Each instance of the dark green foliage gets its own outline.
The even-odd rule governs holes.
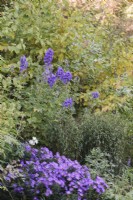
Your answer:
[[[47,127],[46,134],[46,138],[44,141],[54,152],[59,151],[63,156],[63,154],[73,159],[78,159],[79,161],[81,156],[80,154],[81,150],[83,147],[82,141],[83,139],[82,134],[79,129],[79,125],[71,115],[67,116],[63,115],[62,118],[60,118],[59,122],[54,122],[56,123],[51,124],[51,126]]]
[[[47,136],[45,142],[47,141],[48,146],[54,150],[58,151],[70,157],[75,158],[84,163],[85,157],[90,153],[93,148],[100,148],[102,152],[108,155],[109,154],[108,160],[116,165],[114,169],[121,170],[124,164],[125,160],[126,142],[125,138],[127,133],[126,130],[125,121],[121,120],[118,114],[112,115],[114,114],[102,114],[98,115],[90,114],[85,114],[78,120],[72,117],[68,116],[69,117],[64,117],[58,122],[51,124],[51,126],[47,127],[47,132],[46,130]]]
[[[125,126],[125,122],[120,119],[120,118],[121,117],[116,114],[111,114],[93,115],[89,114],[91,115],[84,115],[80,128],[82,132],[83,136],[83,143],[82,156],[83,158],[90,153],[90,151],[94,148],[95,148],[99,147],[103,153],[104,152],[109,153],[111,156],[111,161],[120,165],[122,164],[123,157],[125,149],[125,139],[126,133]]]

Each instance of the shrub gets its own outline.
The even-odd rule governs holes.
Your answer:
[[[20,197],[24,196],[30,199],[40,199],[44,196],[47,199],[64,199],[71,198],[74,194],[77,199],[86,199],[92,189],[93,199],[94,199],[101,195],[105,190],[108,186],[106,184],[103,179],[97,176],[95,180],[92,180],[88,169],[86,166],[81,166],[76,160],[74,161],[68,159],[64,156],[62,156],[58,153],[54,154],[46,148],[42,148],[38,149],[32,148],[28,145],[26,145],[25,150],[25,154],[24,158],[20,162],[20,166],[18,169],[21,175],[17,172],[13,173],[10,167],[7,168],[7,172],[4,176],[5,183],[8,189],[9,185],[13,190],[11,194]]]
[[[110,158],[112,162],[118,165],[122,165],[125,149],[125,140],[126,134],[125,121],[121,120],[119,115],[115,114],[98,114],[100,115],[89,114],[91,115],[85,114],[80,127],[81,130],[83,135],[83,141],[82,156],[84,159],[86,155],[88,155],[93,148],[100,148],[102,152],[110,153],[111,157]]]
[[[122,171],[121,174],[122,175],[115,174],[115,165],[109,161],[110,159],[110,155],[106,153],[102,153],[100,149],[98,148],[95,149],[94,148],[86,158],[86,165],[89,167],[90,171],[92,177],[95,177],[97,175],[102,176],[100,177],[104,178],[109,186],[109,188],[105,193],[102,198],[104,200],[122,200],[120,199],[127,200],[131,200],[133,196],[132,186],[133,184],[133,169],[130,167],[125,166]]]
[[[122,175],[120,176],[116,176],[113,181],[109,184],[110,188],[106,193],[103,198],[105,200],[122,200],[120,199],[127,200],[132,200],[133,196],[133,189],[132,191],[133,183],[133,170],[132,168],[128,168],[124,170]]]
[[[14,159],[16,159],[22,156],[23,154],[23,150],[22,146],[21,146],[19,141],[13,136],[10,134],[4,133],[0,133],[0,165],[3,165],[4,166],[9,162]]]
[[[90,168],[91,172],[91,174],[94,178],[97,174],[98,175],[102,177],[104,177],[104,178],[107,182],[111,182],[113,179],[115,175],[114,171],[115,167],[115,165],[109,161],[110,159],[110,155],[107,153],[102,153],[100,149],[101,148],[95,148],[91,150],[90,154],[86,156],[85,161],[86,161],[86,165]]]

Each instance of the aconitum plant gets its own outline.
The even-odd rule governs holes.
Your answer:
[[[51,64],[53,59],[54,53],[53,49],[49,48],[46,52],[44,58],[44,62],[46,67],[49,67]]]
[[[20,72],[22,72],[27,69],[28,65],[28,63],[26,57],[27,56],[22,56],[20,59]]]
[[[65,100],[62,105],[64,106],[62,107],[70,108],[68,107],[72,107],[73,103],[73,102],[72,98],[69,98]]]
[[[56,76],[53,74],[51,74],[48,78],[48,80],[47,81],[50,87],[51,88],[52,88],[56,81]]]
[[[53,58],[54,52],[50,47],[46,52],[44,58],[45,67],[44,70],[43,75],[42,73],[43,79],[46,83],[47,82],[51,89],[53,87],[57,80],[59,80],[65,85],[71,81],[72,79],[72,75],[70,71],[67,71],[65,72],[62,67],[59,66],[55,74],[54,74],[51,66]],[[63,107],[68,108],[72,107],[73,103],[73,102],[72,98],[67,98],[62,104]]]
[[[60,79],[61,79],[62,75],[63,77],[64,71],[62,68],[63,67],[58,67],[56,74],[56,77]]]
[[[63,82],[61,83],[67,84],[70,80],[71,82],[72,76],[71,72],[67,71],[68,72],[64,72],[60,78],[60,80]]]
[[[45,197],[47,199],[58,199],[54,198],[58,190],[58,196],[60,200],[63,195],[67,199],[71,199],[72,195],[76,195],[78,200],[86,200],[88,193],[92,191],[99,197],[103,193],[104,193],[107,187],[108,187],[104,180],[100,177],[98,175],[94,181],[90,175],[89,169],[85,166],[80,165],[78,161],[73,161],[57,153],[54,155],[48,148],[44,147],[39,149],[33,148],[27,144],[25,147],[25,153],[24,158],[20,161],[20,165],[19,170],[21,174],[21,177],[12,178],[11,174],[7,174],[5,178],[8,187],[12,188],[13,192],[16,196],[19,194],[21,198],[22,195],[29,197],[34,200],[41,200],[42,197]]]
[[[51,65],[52,63],[54,52],[50,47],[46,52],[44,57],[44,61],[45,65],[44,71],[42,75],[43,75],[43,78],[46,82],[47,80],[47,82],[51,88],[52,88],[56,81],[56,79],[57,79],[61,80],[63,84],[66,84],[71,81],[72,77],[71,71],[70,73],[69,71],[65,72],[62,68],[63,67],[58,67],[56,74],[54,76]]]
[[[96,92],[92,92],[92,97],[95,99],[99,97],[99,92],[95,91]]]

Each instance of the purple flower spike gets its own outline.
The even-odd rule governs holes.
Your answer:
[[[72,79],[72,75],[71,72],[68,71],[64,73],[61,77],[62,78],[60,78],[63,83],[66,84]]]
[[[46,52],[44,58],[44,62],[47,67],[51,65],[53,58],[54,52],[50,47]]]
[[[61,68],[63,67],[58,67],[58,69],[56,73],[56,75],[59,79],[60,78],[63,76],[64,72],[65,71]]]
[[[50,87],[52,88],[56,81],[56,76],[54,74],[50,74],[52,75],[48,78],[48,81],[47,81]]]
[[[99,92],[95,91],[97,92],[92,92],[92,97],[95,99],[99,97]]]
[[[72,107],[73,103],[73,102],[72,98],[70,98],[66,99],[63,103],[62,106],[68,108],[68,107]]]
[[[28,65],[28,63],[25,56],[22,56],[20,59],[20,72],[22,72],[27,69]]]
[[[129,158],[127,162],[127,164],[130,168],[131,164],[131,158]]]

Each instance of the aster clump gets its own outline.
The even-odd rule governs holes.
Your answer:
[[[44,58],[44,62],[46,67],[50,66],[52,62],[54,54],[54,52],[50,47],[46,52]]]
[[[91,178],[89,170],[86,166],[82,166],[77,160],[73,161],[57,153],[54,155],[49,149],[45,147],[38,149],[33,148],[27,144],[25,147],[25,154],[24,158],[20,162],[21,166],[19,169],[23,176],[16,179],[10,180],[7,185],[12,188],[15,195],[24,195],[29,197],[33,200],[41,200],[42,195],[47,198],[51,198],[54,199],[54,195],[56,196],[58,190],[58,194],[59,200],[63,196],[71,199],[72,195],[76,195],[76,199],[81,200],[87,200],[87,195],[91,190],[98,196],[102,194],[108,186],[102,178],[97,176],[95,180]]]
[[[73,103],[73,102],[72,98],[68,98],[63,102],[62,106],[66,108],[72,107]]]
[[[28,63],[26,57],[27,56],[22,56],[20,59],[20,72],[22,72],[27,69],[28,65]]]
[[[95,98],[93,99],[99,98],[99,92],[96,91],[91,93],[93,98]]]

